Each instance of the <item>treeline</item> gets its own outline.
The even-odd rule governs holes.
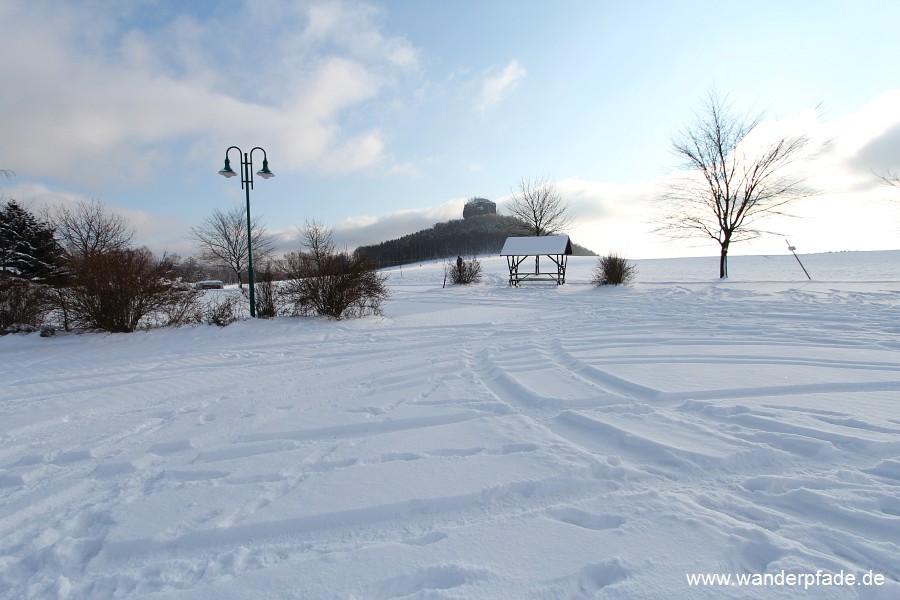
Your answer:
[[[507,237],[529,235],[523,229],[522,223],[513,217],[502,215],[484,215],[436,223],[433,227],[374,245],[358,247],[355,251],[356,255],[367,259],[379,268],[456,256],[490,255],[499,253]],[[573,243],[573,252],[577,255],[595,255],[592,251]]]
[[[241,317],[245,294],[216,294],[210,299],[190,283],[215,274],[226,280],[229,273],[220,266],[210,266],[192,258],[182,260],[176,255],[157,256],[147,248],[133,246],[134,231],[124,218],[106,210],[99,201],[79,202],[47,211],[41,218],[13,201],[0,206],[0,334],[40,331],[42,336],[54,334],[57,330],[125,333],[153,327],[203,323],[226,325]],[[301,232],[303,247],[276,261],[267,256],[257,263],[259,276],[253,288],[259,302],[250,294],[250,313],[260,317],[320,315],[335,319],[380,313],[381,304],[388,296],[386,276],[379,274],[368,260],[335,251],[331,230],[317,224],[308,224]]]
[[[179,263],[173,255],[156,256],[148,248],[133,246],[134,231],[123,217],[107,211],[99,201],[79,202],[48,211],[40,218],[13,200],[0,207],[0,334],[41,330],[41,335],[50,335],[57,330],[127,332],[150,326],[178,324],[200,320],[200,308],[195,302],[197,294],[181,277],[202,270],[197,263]]]
[[[170,256],[156,257],[148,248],[132,246],[134,231],[122,217],[106,211],[98,201],[78,202],[69,207],[59,207],[41,219],[12,200],[0,208],[0,334],[41,328],[42,334],[51,333],[58,327],[69,330],[135,331],[147,317],[174,323],[181,321],[192,300],[192,289],[178,283],[174,262]]]

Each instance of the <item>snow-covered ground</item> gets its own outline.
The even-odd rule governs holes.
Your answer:
[[[0,598],[509,598],[900,598],[900,252],[818,254],[801,258],[815,280],[808,282],[792,256],[731,258],[731,280],[717,281],[717,259],[639,261],[636,286],[596,289],[588,284],[595,258],[572,258],[567,286],[506,287],[503,258],[484,258],[486,278],[476,287],[444,289],[441,263],[392,269],[385,317],[343,321],[283,318],[118,335],[5,336],[0,347]],[[690,585],[689,576],[731,575],[731,585]],[[739,588],[736,577],[758,577]]]

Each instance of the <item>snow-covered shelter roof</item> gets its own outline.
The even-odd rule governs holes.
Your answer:
[[[508,237],[505,242],[500,254],[504,256],[558,255],[570,255],[573,253],[571,243],[567,235],[551,236]]]

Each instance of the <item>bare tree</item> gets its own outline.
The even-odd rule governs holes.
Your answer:
[[[59,206],[47,212],[47,220],[54,227],[64,249],[69,257],[84,257],[103,253],[123,251],[129,247],[135,235],[134,230],[122,216],[108,211],[101,201],[95,199],[88,202],[79,199],[73,206]]]
[[[192,228],[192,237],[200,247],[202,259],[229,268],[237,275],[240,287],[243,288],[242,272],[246,269],[248,262],[248,254],[246,208],[237,205],[226,211],[216,209],[197,226]],[[251,219],[253,257],[253,261],[261,264],[264,259],[272,257],[275,247],[275,239],[266,231],[258,216]]]
[[[327,227],[320,221],[307,219],[304,225],[299,231],[301,242],[309,258],[314,261],[314,265],[317,270],[322,269],[328,258],[335,254],[335,245],[333,239],[333,230]]]
[[[805,176],[791,166],[806,157],[810,141],[806,136],[787,136],[768,141],[748,138],[762,121],[763,115],[751,116],[734,114],[729,106],[713,91],[709,95],[704,111],[690,128],[684,130],[673,142],[673,150],[688,171],[685,176],[672,183],[661,198],[666,207],[656,231],[673,239],[698,237],[714,239],[720,246],[720,278],[728,277],[727,258],[731,244],[756,238],[768,232],[758,228],[758,221],[765,217],[788,214],[784,211],[788,204],[812,193],[805,185]]]
[[[71,324],[70,318],[75,296],[71,284],[78,277],[77,272],[94,257],[101,257],[106,254],[126,252],[135,235],[134,230],[122,216],[108,211],[101,201],[94,199],[90,201],[77,200],[73,205],[62,205],[47,209],[44,218],[56,231],[56,236],[65,253],[66,265],[54,280],[51,298],[61,318],[63,327],[68,331]]]
[[[522,179],[517,190],[514,190],[507,208],[512,216],[521,222],[524,228],[530,235],[539,236],[552,235],[563,232],[572,226],[573,221],[568,204],[558,191],[554,182],[545,177],[537,177],[533,179]]]

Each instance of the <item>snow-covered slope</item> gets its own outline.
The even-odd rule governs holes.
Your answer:
[[[484,259],[486,278],[476,287],[444,289],[441,263],[390,270],[391,299],[383,317],[341,322],[287,318],[121,335],[7,336],[0,341],[0,592],[3,598],[638,598],[898,598],[900,590],[900,252],[802,256],[815,281],[808,282],[792,256],[731,258],[731,280],[716,281],[716,259],[639,261],[636,286],[597,290],[588,284],[595,258],[572,258],[567,285],[508,288],[503,258]],[[690,585],[689,576],[732,575],[731,585]],[[768,574],[771,584],[736,587],[736,577]],[[842,573],[882,585],[833,585]],[[806,577],[794,586],[783,582],[789,575]]]

